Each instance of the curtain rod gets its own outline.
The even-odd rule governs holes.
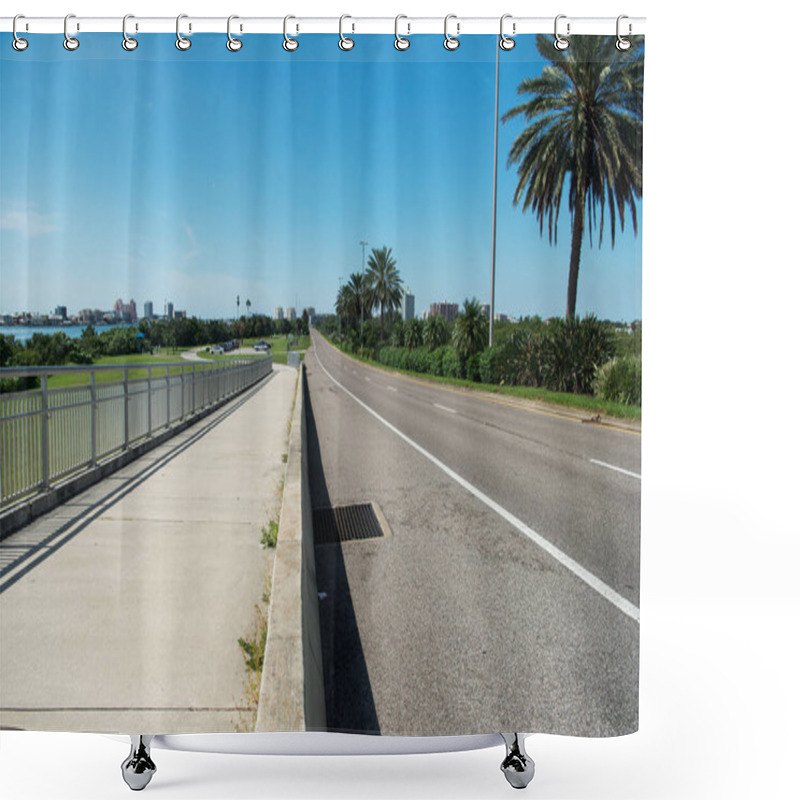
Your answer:
[[[394,17],[357,17],[345,16],[342,26],[343,32],[349,34],[394,34],[397,23],[400,35],[429,34],[444,34],[445,20],[441,17],[402,17],[396,22]],[[560,15],[557,28],[562,35],[615,35],[617,31],[617,18],[583,18]],[[500,17],[459,17],[455,15],[449,19],[448,29],[451,35],[487,34],[500,34]],[[504,24],[504,31],[507,36],[534,34],[554,34],[555,17],[507,17]],[[284,34],[284,17],[243,17],[235,17],[231,29],[237,34]],[[83,17],[75,15],[69,18],[69,33],[74,36],[83,33],[122,32],[122,17]],[[340,17],[290,17],[289,32],[293,35],[308,33],[340,33]],[[176,33],[176,17],[130,17],[127,21],[128,36],[137,33]],[[17,20],[17,34],[64,33],[65,21],[63,17],[21,17]],[[181,21],[181,32],[183,36],[195,33],[227,33],[228,17],[202,17],[187,15]],[[624,22],[623,36],[640,35],[645,33],[645,17],[626,17]],[[0,31],[12,32],[13,17],[0,17]]]

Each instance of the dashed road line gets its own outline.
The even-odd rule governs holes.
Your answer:
[[[438,408],[445,411],[453,414],[458,413],[453,409],[448,407],[437,403],[433,403],[434,407]]]
[[[594,464],[641,480],[641,475],[637,473],[628,470],[596,459],[590,458],[589,461]]]

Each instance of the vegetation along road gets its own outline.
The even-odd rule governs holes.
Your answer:
[[[536,729],[567,734],[609,735],[637,728],[640,474],[640,437],[637,432],[597,426],[569,418],[386,373],[348,358],[312,331],[312,350],[306,356],[310,403],[308,424],[312,498],[314,508],[375,501],[383,512],[391,536],[316,546],[317,568],[329,726],[341,730],[377,730],[385,734],[421,735],[510,730],[522,720],[532,720]]]

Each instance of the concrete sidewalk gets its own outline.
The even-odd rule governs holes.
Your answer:
[[[277,514],[297,371],[278,365],[268,381],[0,543],[0,726],[9,728],[134,733],[220,732],[237,730],[246,672],[237,639],[250,633],[255,620],[254,605],[260,600],[271,565],[271,552],[260,547],[261,527]]]

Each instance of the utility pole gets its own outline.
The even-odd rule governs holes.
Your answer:
[[[493,346],[495,303],[495,283],[496,249],[497,198],[498,149],[499,107],[499,56],[500,48],[499,41],[496,50],[495,110],[494,129],[494,160],[493,183],[492,222],[492,245],[491,268],[490,309],[489,332],[489,345]]]

